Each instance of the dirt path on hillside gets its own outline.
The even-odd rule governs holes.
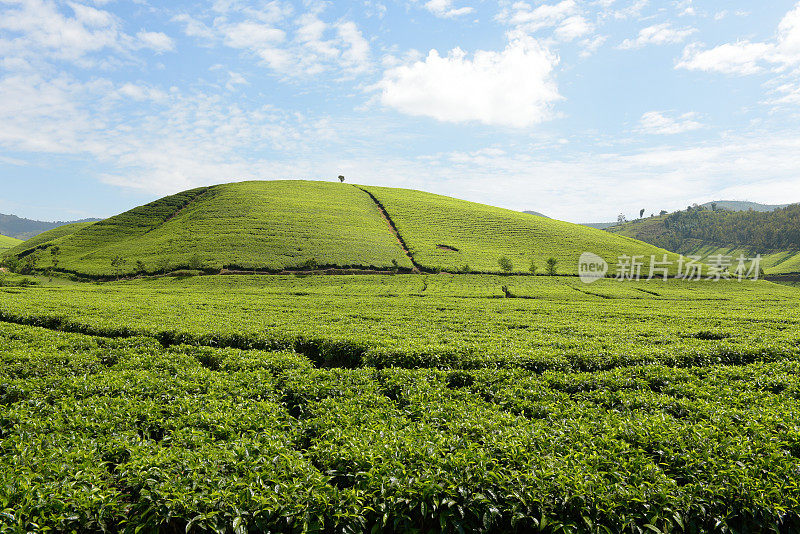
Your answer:
[[[385,208],[373,194],[365,189],[354,185],[353,186],[367,194],[377,207],[382,217],[385,221],[394,235],[405,254],[412,264],[413,266],[413,272],[418,274],[421,272],[421,268],[414,259],[405,241],[399,233],[395,224],[388,213]]]

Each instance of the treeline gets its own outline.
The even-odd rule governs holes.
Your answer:
[[[795,204],[770,212],[716,210],[699,206],[691,207],[687,210],[673,213],[665,217],[663,232],[649,240],[659,246],[669,249],[676,249],[687,239],[696,239],[706,242],[717,244],[733,245],[762,250],[800,249],[800,204]]]

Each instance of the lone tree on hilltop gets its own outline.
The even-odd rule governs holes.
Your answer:
[[[627,220],[624,214],[620,213],[617,218],[618,225],[619,224],[621,224],[627,222]]]
[[[642,218],[645,211],[645,210],[643,207],[640,211],[640,218]]]
[[[345,181],[345,177],[343,175],[339,175],[338,178],[341,184],[342,183]]]

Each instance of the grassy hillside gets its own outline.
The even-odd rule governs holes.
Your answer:
[[[766,275],[780,275],[800,272],[800,205],[790,205],[768,212],[755,210],[734,212],[727,210],[698,209],[638,220],[609,228],[609,232],[647,242],[686,255],[697,255],[707,259],[715,255],[755,257],[758,253],[762,258],[761,265]]]
[[[399,266],[411,268],[411,264],[372,200],[360,190],[351,186],[331,183],[296,181],[273,181],[269,182],[245,182],[194,189],[161,199],[38,245],[43,246],[59,245],[59,269],[91,275],[107,275],[141,272],[158,272],[183,268],[221,269],[230,268],[275,270],[303,265],[312,260],[321,265],[352,266],[390,268],[396,261]],[[38,268],[51,266],[51,255],[40,250]],[[115,256],[124,259],[123,265],[111,266]]]
[[[576,274],[578,258],[583,251],[595,252],[614,264],[621,254],[661,257],[664,251],[640,242],[574,224],[417,191],[312,181],[269,181],[235,183],[195,189],[169,196],[102,221],[86,225],[75,225],[52,230],[12,250],[24,263],[35,257],[37,270],[52,267],[54,256],[47,250],[56,245],[61,252],[56,259],[60,270],[93,276],[108,276],[137,273],[155,273],[188,268],[210,271],[224,269],[277,270],[318,266],[390,269],[396,267],[413,269],[412,260],[402,246],[407,244],[412,258],[422,270],[463,270],[500,272],[499,257],[510,258],[514,272],[528,272],[532,259],[543,274],[548,257],[556,258],[558,274]]]
[[[94,222],[79,222],[66,224],[44,232],[26,241],[16,240],[16,244],[12,248],[8,249],[7,254],[20,254],[43,245],[48,244],[58,239],[72,234],[90,225],[94,224]]]
[[[0,254],[1,254],[23,242],[21,240],[3,235],[0,235]]]
[[[613,264],[621,254],[642,255],[649,261],[650,255],[661,256],[665,251],[643,243],[579,225],[485,205],[419,191],[371,186],[363,188],[375,195],[391,216],[400,234],[407,243],[416,262],[424,267],[450,271],[461,270],[468,265],[471,270],[483,272],[499,272],[498,259],[503,255],[511,260],[514,272],[527,272],[532,260],[536,264],[540,273],[544,272],[547,259],[552,257],[558,260],[557,270],[561,274],[577,274],[579,256],[585,251],[594,252]]]

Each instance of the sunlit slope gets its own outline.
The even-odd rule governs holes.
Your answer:
[[[31,249],[35,249],[41,245],[50,244],[61,238],[71,235],[79,230],[96,223],[94,222],[82,222],[76,223],[66,224],[41,233],[26,241],[17,240],[16,245],[7,251],[8,254],[22,254]]]
[[[0,235],[0,254],[16,246],[22,242],[21,240],[3,235]]]
[[[191,190],[167,197],[91,225],[70,235],[39,245],[39,268],[50,266],[52,257],[43,251],[46,246],[59,245],[58,268],[66,271],[98,276],[144,272],[153,273],[184,268],[221,269],[279,269],[314,264],[325,266],[390,268],[395,261],[399,266],[410,268],[411,264],[374,203],[363,191],[345,184],[307,181],[266,181],[233,183]]]
[[[500,272],[498,261],[503,255],[512,261],[514,272],[528,272],[531,262],[536,264],[538,273],[544,273],[547,259],[552,257],[558,261],[557,274],[576,274],[578,270],[578,259],[583,252],[592,252],[604,258],[611,264],[610,275],[615,273],[614,266],[621,255],[642,255],[646,268],[641,271],[646,277],[651,255],[661,259],[667,251],[645,243],[592,228],[505,209],[413,190],[365,186],[386,209],[417,262],[421,267],[451,271],[469,269],[482,272]]]

